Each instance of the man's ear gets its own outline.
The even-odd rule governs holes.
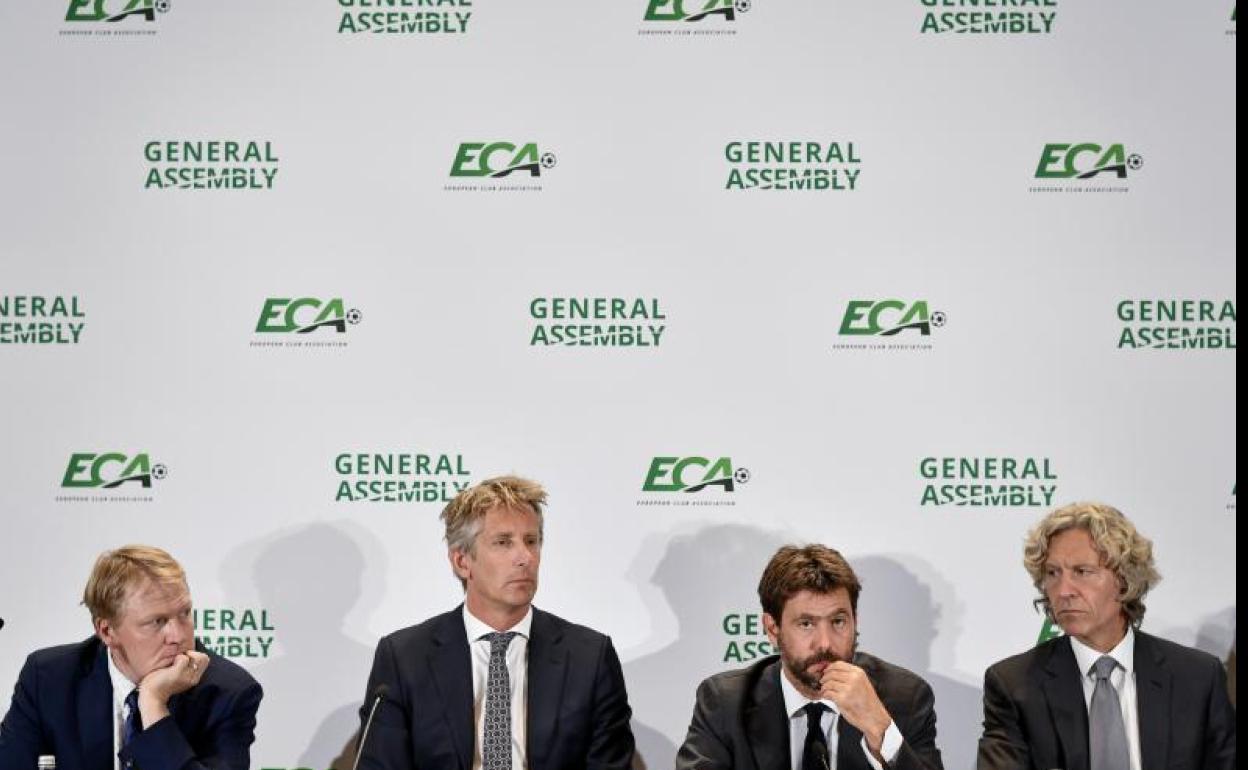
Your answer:
[[[466,581],[470,575],[471,557],[463,550],[456,548],[450,548],[448,551],[448,559],[457,577],[462,580]]]
[[[763,613],[762,617],[764,629],[773,647],[778,646],[777,637],[780,630],[779,624],[769,613]]]
[[[115,641],[115,631],[113,623],[109,620],[104,618],[95,618],[93,622],[96,635],[107,647],[111,647]]]

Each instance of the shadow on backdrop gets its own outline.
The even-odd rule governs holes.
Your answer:
[[[785,541],[781,535],[747,526],[723,525],[703,528],[692,533],[649,538],[630,569],[648,606],[658,608],[665,603],[674,616],[675,638],[669,644],[624,664],[634,718],[632,724],[638,750],[634,768],[672,768],[677,746],[683,739],[691,716],[697,684],[712,673],[748,665],[750,661],[724,660],[729,637],[724,628],[726,616],[742,613],[759,613],[757,582],[767,561]],[[657,561],[650,575],[647,566]]]
[[[1231,606],[1208,617],[1201,621],[1194,644],[1196,648],[1206,651],[1224,661],[1228,660],[1228,655],[1235,648],[1236,632],[1236,607]]]
[[[1213,655],[1223,662],[1226,670],[1229,695],[1232,705],[1236,704],[1235,653],[1237,632],[1236,623],[1236,606],[1231,606],[1200,621],[1192,646]],[[1183,643],[1189,628],[1173,628],[1158,632],[1159,636]],[[1146,621],[1143,630],[1150,631]]]
[[[968,684],[933,671],[933,660],[938,660],[947,671],[952,668],[953,648],[961,627],[954,590],[924,563],[904,556],[910,567],[891,556],[847,556],[862,584],[858,610],[861,649],[909,669],[929,683],[934,691],[937,717],[937,741],[946,770],[970,770],[974,768],[982,721],[982,691],[980,687]],[[911,568],[925,574],[921,580]],[[1004,651],[1002,657],[1022,650]]]
[[[280,655],[249,668],[266,690],[257,721],[265,730],[289,736],[284,742],[295,746],[308,742],[298,757],[256,757],[258,765],[344,770],[351,766],[359,723],[358,716],[374,649],[349,637],[344,627],[350,614],[366,619],[373,606],[360,606],[362,596],[380,597],[380,590],[364,590],[367,565],[374,576],[385,575],[384,552],[370,533],[347,523],[321,524],[285,531],[243,546],[228,557],[224,569],[229,598],[253,595],[240,581],[250,580],[260,602],[274,620]]]

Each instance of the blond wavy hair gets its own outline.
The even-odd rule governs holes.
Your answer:
[[[82,604],[87,607],[94,621],[103,619],[115,622],[119,619],[131,591],[149,580],[157,584],[169,586],[174,585],[186,586],[186,575],[180,564],[166,551],[152,546],[140,545],[128,545],[103,553],[98,557],[84,589]]]
[[[1044,588],[1045,568],[1050,542],[1054,536],[1069,529],[1080,528],[1088,532],[1104,566],[1115,574],[1119,588],[1118,598],[1129,623],[1136,629],[1142,623],[1146,609],[1143,599],[1148,592],[1162,578],[1154,565],[1152,542],[1138,532],[1133,524],[1118,510],[1106,504],[1095,502],[1077,502],[1053,510],[1029,532],[1025,541],[1023,563],[1041,596],[1033,602],[1053,620],[1052,611]]]
[[[496,507],[520,510],[531,509],[537,516],[540,530],[543,526],[542,509],[548,495],[539,483],[515,476],[503,476],[485,480],[461,492],[445,507],[440,516],[445,526],[445,539],[449,548],[475,556],[476,540],[488,511]]]

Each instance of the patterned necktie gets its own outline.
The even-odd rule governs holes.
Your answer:
[[[807,731],[802,758],[802,770],[829,770],[829,750],[826,737],[821,722],[824,712],[830,710],[824,704],[812,702],[807,704],[803,709],[807,716]]]
[[[487,676],[482,754],[482,770],[512,770],[511,696],[509,675],[506,663],[506,654],[511,640],[516,636],[515,632],[486,634],[483,638],[490,642],[490,656]]]
[[[128,746],[135,735],[142,731],[142,724],[141,715],[138,708],[138,698],[139,694],[137,688],[129,693],[124,702],[126,707],[124,720],[122,741],[121,745],[123,749]],[[126,767],[130,766],[131,762],[127,760]]]
[[[1092,670],[1096,679],[1089,712],[1091,770],[1130,770],[1130,758],[1119,698],[1109,678],[1118,664],[1111,656],[1102,656],[1093,665]]]

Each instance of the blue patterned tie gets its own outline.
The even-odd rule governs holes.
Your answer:
[[[506,653],[512,639],[516,636],[515,632],[486,634],[483,638],[488,640],[491,646],[486,691],[482,754],[482,770],[511,770],[512,764],[511,696],[509,675],[506,663]]]
[[[126,712],[123,727],[122,748],[127,747],[135,735],[142,731],[142,721],[138,706],[139,693],[137,688],[129,693],[125,700]],[[126,767],[130,766],[132,762],[127,760]]]

